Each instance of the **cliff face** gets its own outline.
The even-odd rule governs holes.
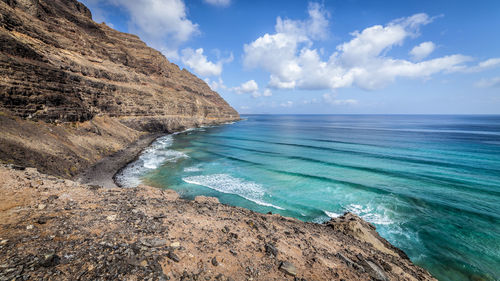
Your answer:
[[[82,4],[74,0],[2,0],[0,4],[0,38],[2,46],[0,61],[0,70],[3,78],[0,83],[1,105],[11,110],[18,116],[46,121],[87,121],[98,115],[107,115],[113,117],[132,117],[139,122],[140,128],[150,130],[169,129],[168,120],[172,117],[182,117],[197,118],[199,123],[206,119],[236,119],[238,115],[219,95],[211,90],[206,83],[185,70],[180,70],[176,65],[171,63],[159,52],[146,46],[137,36],[116,31],[103,24],[98,24],[92,21],[90,11]],[[136,126],[131,121],[129,125]]]
[[[52,152],[38,147],[25,147],[24,139],[17,137],[36,127],[45,127],[62,123],[85,124],[91,122],[89,130],[84,131],[68,128],[56,136],[39,137],[42,143],[65,141],[76,135],[102,139],[102,133],[94,121],[97,116],[110,124],[114,122],[126,127],[121,130],[127,137],[127,141],[120,137],[113,149],[102,144],[95,147],[89,146],[87,152],[82,152],[80,148],[85,145],[76,139],[68,144],[68,149],[76,154],[75,159],[68,162],[78,170],[91,164],[106,154],[94,155],[92,150],[108,150],[112,152],[135,140],[144,132],[169,132],[189,127],[231,121],[239,118],[238,113],[204,82],[192,74],[170,62],[159,52],[150,48],[136,36],[119,32],[103,24],[93,22],[90,11],[82,4],[75,0],[0,0],[0,125],[8,129],[8,134],[1,136],[0,151],[2,160],[23,164],[27,159],[21,159],[35,150],[45,156],[54,156]],[[38,165],[42,171],[63,175],[69,175],[51,167]],[[107,141],[112,141],[113,135],[110,131]],[[59,155],[55,162],[62,161]],[[10,150],[18,151],[15,156]],[[54,151],[60,148],[52,147]]]

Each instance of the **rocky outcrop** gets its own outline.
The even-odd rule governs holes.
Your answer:
[[[26,127],[36,127],[24,121],[40,121],[53,124],[92,122],[97,117],[119,123],[126,127],[125,132],[130,135],[129,142],[135,141],[142,132],[170,132],[207,124],[220,123],[239,119],[238,113],[204,82],[192,74],[170,62],[159,52],[149,47],[136,36],[119,32],[103,24],[94,23],[89,10],[77,0],[0,0],[0,119],[0,123],[13,123],[4,117],[14,118],[21,135]],[[16,139],[17,132],[12,129],[8,139],[2,135],[0,146],[2,160],[23,164],[23,159],[9,152],[7,144],[22,154],[33,154],[34,148],[23,146],[23,139]],[[69,146],[79,160],[71,163],[78,171],[89,166],[82,162],[94,163],[98,157],[80,152],[81,143],[73,142]],[[55,157],[50,151],[35,149],[36,153]],[[123,148],[120,136],[115,146],[110,152]],[[39,165],[40,170],[53,173],[55,168]],[[80,131],[66,133],[64,142],[73,134],[82,135]],[[57,138],[48,137],[41,142],[57,142]],[[96,131],[87,135],[102,139]],[[57,170],[58,175],[68,175]],[[104,148],[99,146],[95,150]]]
[[[259,214],[246,209],[221,204],[215,199],[200,196],[193,201],[182,200],[175,191],[143,186],[132,188],[103,188],[91,185],[81,185],[69,180],[62,180],[39,173],[35,169],[13,170],[0,165],[0,276],[0,280],[233,280],[305,280],[309,281],[336,280],[435,280],[427,271],[415,265],[399,250],[391,245],[377,234],[374,227],[353,214],[346,214],[325,224],[308,223],[274,214]]]

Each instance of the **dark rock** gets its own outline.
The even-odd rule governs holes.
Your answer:
[[[291,263],[287,261],[282,261],[284,262],[281,262],[279,269],[286,273],[287,274],[292,276],[296,276],[297,275],[297,271],[295,266]]]
[[[45,216],[42,216],[38,218],[36,222],[39,224],[46,224],[47,222],[50,218]]]
[[[218,266],[219,263],[218,262],[216,258],[217,257],[213,257],[211,261],[212,265],[214,266]]]
[[[180,260],[180,258],[174,253],[175,252],[169,251],[167,255],[167,257],[175,262],[179,262]]]
[[[44,254],[43,257],[42,257],[39,264],[44,267],[51,267],[59,264],[60,262],[60,258],[54,252],[51,252]]]
[[[277,257],[278,255],[278,251],[276,247],[273,244],[267,243],[266,242],[265,247],[266,254],[272,257]]]
[[[143,245],[150,247],[158,247],[165,246],[167,242],[165,239],[155,238],[151,238],[149,239],[145,238],[141,238],[140,241]]]
[[[26,168],[26,167],[18,165],[15,165],[13,164],[9,166],[12,167],[10,168],[17,170],[25,170]]]

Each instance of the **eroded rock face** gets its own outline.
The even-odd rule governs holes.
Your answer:
[[[168,133],[202,125],[222,123],[239,119],[238,113],[204,82],[192,74],[171,63],[159,52],[150,48],[136,36],[119,32],[103,24],[95,23],[88,8],[76,0],[0,0],[0,130],[0,162],[14,163],[22,166],[35,167],[46,173],[66,177],[73,177],[107,156],[128,146],[146,133]]]
[[[171,121],[178,117],[189,119],[188,123],[196,125],[238,119],[238,113],[204,82],[192,74],[171,63],[159,52],[150,48],[136,36],[119,32],[103,24],[98,24],[92,21],[90,11],[82,4],[75,0],[0,0],[0,7],[0,94],[0,106],[9,110],[20,117],[48,121],[87,121],[98,115],[123,118],[125,123],[137,129],[152,131],[162,130],[166,131],[175,130],[178,125]]]

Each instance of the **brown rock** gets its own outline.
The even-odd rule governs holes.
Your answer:
[[[287,261],[283,261],[280,266],[279,269],[286,273],[287,274],[292,276],[296,276],[297,275],[297,271],[295,266],[291,263]]]
[[[194,200],[195,202],[202,203],[208,203],[215,204],[219,203],[219,201],[218,199],[214,197],[200,196],[196,196]]]
[[[144,132],[164,133],[182,130],[187,128],[238,120],[239,114],[203,81],[187,71],[170,62],[159,52],[150,48],[135,35],[123,33],[93,21],[89,9],[76,0],[0,0],[0,76],[9,78],[0,80],[0,128],[0,154],[4,160],[21,167],[34,166],[43,172],[68,178],[75,176],[102,158],[123,148],[137,140]]]

